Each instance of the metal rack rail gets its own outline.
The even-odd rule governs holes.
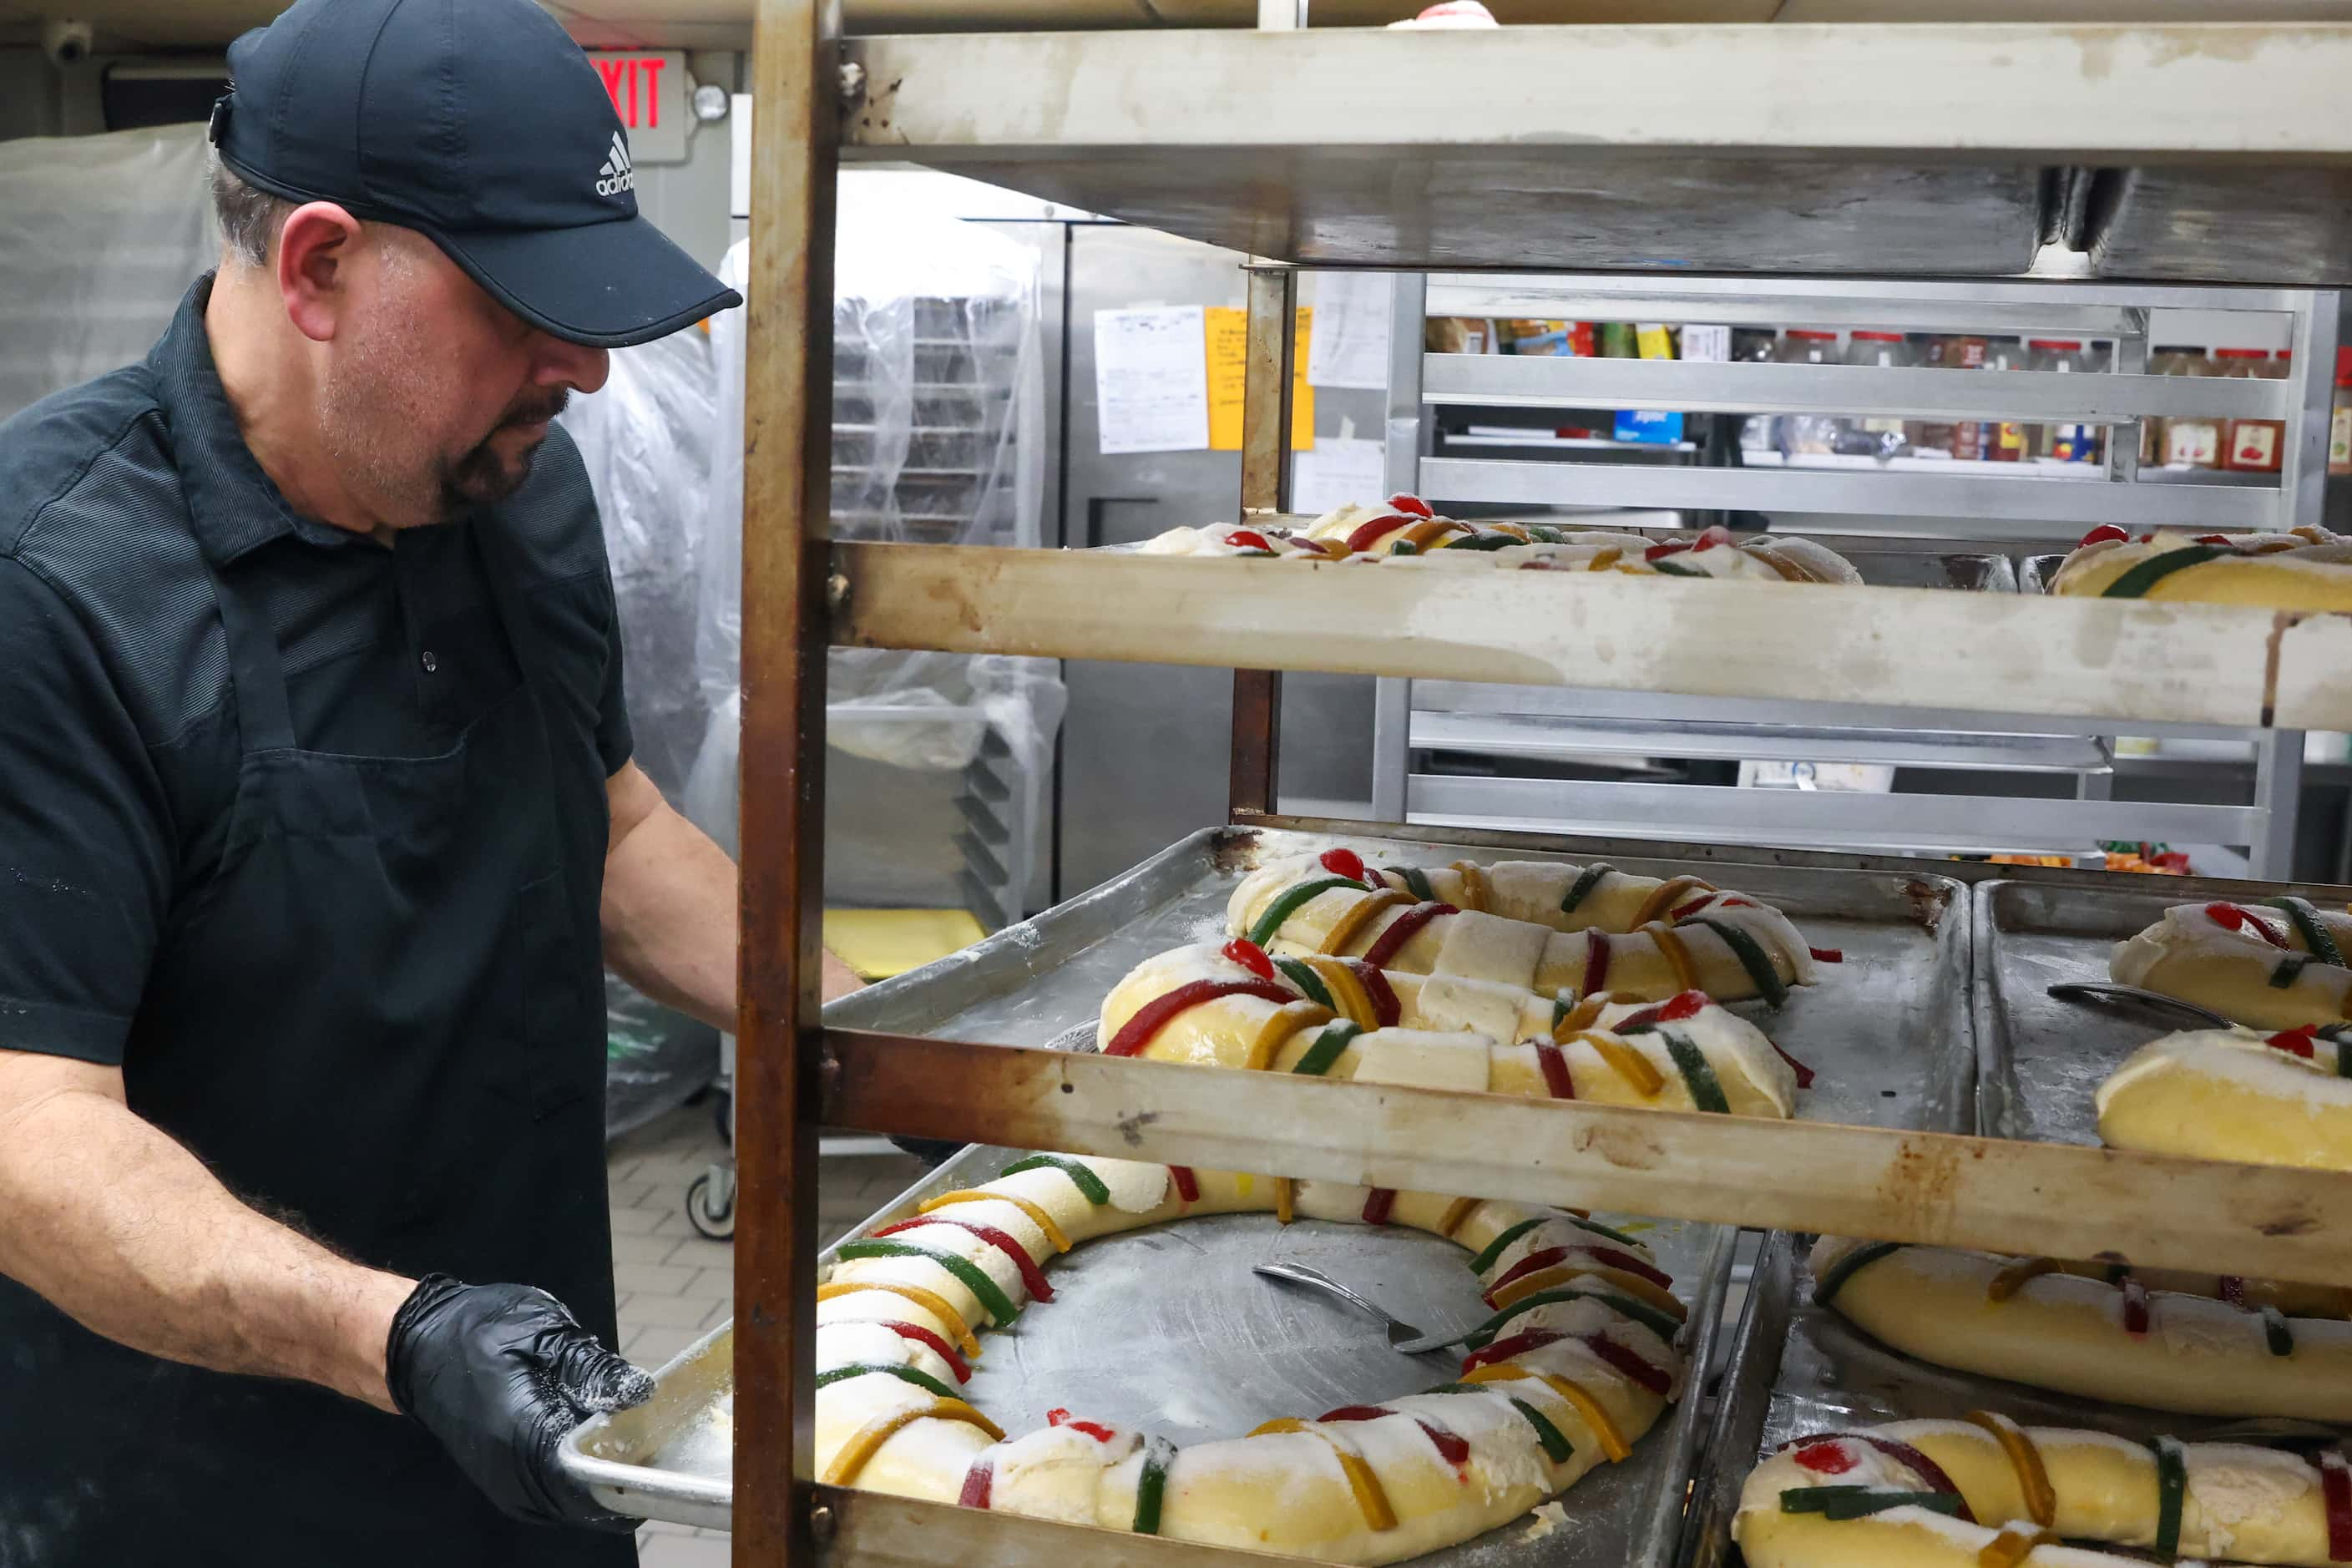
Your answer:
[[[833,174],[845,133],[869,155],[913,158],[1277,258],[1251,275],[1242,499],[1246,510],[1282,509],[1297,262],[1389,266],[1616,264],[1655,256],[1630,228],[1586,230],[1570,183],[1688,153],[1748,196],[1755,226],[1698,226],[1721,265],[1797,265],[1827,248],[1859,268],[2020,269],[2048,219],[2100,259],[2129,257],[2128,203],[2059,199],[2077,180],[2049,163],[2208,161],[2173,186],[2252,163],[2321,184],[2352,152],[2336,87],[2352,63],[2352,28],[1762,28],[1731,45],[1700,28],[1518,29],[1490,35],[1041,35],[839,42],[834,9],[811,0],[760,0],[746,481],[743,767],[794,785],[745,796],[734,1560],[747,1568],[975,1559],[1004,1563],[1222,1564],[1248,1555],[816,1485],[813,1466],[816,1148],[821,1125],[964,1139],[1380,1184],[1946,1244],[1994,1246],[2028,1227],[2049,1251],[2352,1284],[2352,1175],[2213,1163],[2092,1148],[1814,1122],[1777,1122],[1260,1075],[1243,1098],[1220,1075],[1167,1064],[825,1026],[818,1009],[825,649],[830,642],[1235,667],[1233,819],[1276,824],[1280,668],[1748,697],[1803,679],[1826,699],[1941,709],[1972,699],[2030,713],[2352,729],[2352,621],[2239,609],[1603,578],[1545,584],[1524,574],[1338,572],[1303,565],[833,542],[827,538]],[[1923,223],[1775,226],[1766,164],[1816,163]],[[2265,272],[2331,282],[2347,259],[2317,207],[2296,244],[2269,237]],[[1479,219],[1472,165],[1533,192],[1528,209]],[[1853,95],[1798,90],[1825,71],[1861,83]],[[2215,255],[2190,247],[2170,260],[2207,277]],[[1556,88],[1566,61],[1590,90],[1564,101]],[[1661,112],[1658,80],[1688,95]]]

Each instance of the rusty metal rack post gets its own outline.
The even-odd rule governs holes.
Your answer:
[[[2004,605],[1906,590],[1857,588],[1790,598],[1737,584],[1324,570],[1311,565],[829,542],[834,181],[844,135],[898,143],[898,67],[873,90],[840,42],[837,0],[758,0],[744,491],[742,826],[734,1548],[737,1568],[814,1568],[816,1563],[1202,1566],[1258,1556],[829,1487],[814,1473],[815,1154],[820,1126],[1000,1143],[1324,1179],[1939,1245],[1997,1247],[2026,1233],[2046,1252],[2352,1286],[2352,1173],[2221,1163],[2107,1149],[1799,1121],[1778,1121],[1264,1075],[1238,1100],[1219,1075],[1172,1064],[827,1027],[819,1016],[826,658],[834,645],[1184,662],[1235,669],[1232,818],[1276,826],[1280,668],[1559,683],[1593,647],[1614,647],[1606,683],[1630,689],[1748,696],[1809,679],[1829,698],[1940,707],[1966,689],[2027,711],[2352,729],[2352,617],[2063,600]],[[1280,508],[1289,433],[1297,281],[1286,266],[1259,264],[1250,277],[1243,510]],[[2330,85],[2273,99],[2341,134]],[[944,70],[1002,97],[973,41]],[[1345,37],[1336,47],[1395,68],[1397,45]],[[1259,40],[1240,65],[1289,58],[1290,44]],[[1413,55],[1484,47],[1434,34]],[[1188,32],[1185,48],[1230,52],[1232,41]],[[1790,30],[1776,49],[1818,47],[1814,31]],[[1907,32],[1879,29],[1874,47],[1911,47]],[[1735,94],[1703,103],[1744,112]]]

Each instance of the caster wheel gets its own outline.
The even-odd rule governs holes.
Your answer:
[[[735,1190],[730,1173],[715,1169],[697,1177],[688,1189],[686,1207],[690,1225],[704,1237],[714,1240],[730,1240],[735,1231]]]

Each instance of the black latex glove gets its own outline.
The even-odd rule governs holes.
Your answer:
[[[528,1521],[626,1531],[637,1522],[604,1510],[560,1470],[557,1457],[561,1441],[589,1415],[641,1405],[654,1392],[653,1378],[600,1344],[553,1296],[520,1285],[471,1286],[438,1274],[422,1280],[394,1316],[387,1346],[387,1384],[397,1407],[430,1431],[470,1479],[507,1515]]]

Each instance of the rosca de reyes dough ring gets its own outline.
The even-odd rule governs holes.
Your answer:
[[[2192,1002],[2248,1026],[2273,1030],[2342,1022],[2352,1001],[2352,968],[2347,968],[2346,952],[2352,950],[2352,912],[2321,907],[2298,898],[2282,897],[2258,902],[2218,902],[2169,907],[2158,921],[2113,949],[2109,970],[2115,980]]]
[[[1323,956],[1276,959],[1239,938],[1222,950],[1203,943],[1157,955],[1124,977],[1104,1001],[1097,1042],[1106,1054],[1347,1080],[1787,1119],[1793,1114],[1796,1090],[1811,1078],[1751,1024],[1692,991],[1655,1004],[1622,1002],[1608,994],[1550,1000],[1493,981],[1384,973],[1360,962]]]
[[[2051,583],[2055,595],[2234,605],[2319,612],[2352,610],[2352,539],[2307,526],[2288,533],[2188,534],[2165,530],[2133,537],[2112,524],[2094,530],[2066,559]]]
[[[1654,540],[1636,534],[1510,522],[1474,523],[1436,516],[1416,498],[1400,497],[1387,506],[1346,505],[1299,531],[1277,524],[1215,524],[1170,529],[1140,547],[1148,554],[1388,563],[1411,567],[1427,564],[1485,569],[1531,569],[1826,584],[1860,584],[1860,574],[1843,557],[1813,541],[1774,533],[1735,536],[1718,526],[1687,539]]]
[[[1017,1162],[984,1186],[932,1196],[918,1215],[845,1244],[818,1297],[815,1467],[821,1481],[1098,1527],[1351,1563],[1389,1563],[1463,1541],[1509,1521],[1601,1464],[1622,1460],[1680,1391],[1685,1368],[1676,1344],[1687,1311],[1652,1254],[1635,1239],[1584,1216],[1527,1205],[1047,1153]],[[1444,1236],[1464,1247],[1493,1315],[1462,1340],[1460,1372],[1423,1394],[1265,1422],[1251,1433],[1189,1447],[1060,1413],[1049,1428],[1010,1438],[958,1394],[986,1330],[1054,1305],[1043,1265],[1092,1238],[1199,1215],[1271,1211],[1277,1215],[1401,1225]]]
[[[1492,981],[1546,996],[1608,993],[1619,998],[1657,1002],[1693,989],[1726,1002],[1758,997],[1777,1005],[1790,985],[1813,984],[1816,960],[1833,961],[1838,954],[1809,948],[1784,914],[1759,900],[1686,877],[1660,879],[1629,876],[1600,863],[1585,867],[1544,862],[1456,863],[1444,868],[1370,867],[1345,849],[1274,861],[1244,878],[1228,902],[1228,931],[1279,956],[1352,956],[1381,970]]]
[[[1897,1352],[1935,1364],[2097,1399],[2198,1415],[2295,1416],[2326,1422],[2352,1422],[2352,1324],[2342,1321],[2342,1296],[2327,1288],[2216,1281],[2227,1300],[2151,1287],[2162,1276],[1958,1250],[1823,1237],[1811,1255],[1815,1298]],[[2324,1309],[2327,1316],[2292,1316],[2290,1309]]]
[[[2309,1026],[2269,1035],[2241,1029],[2187,1031],[2168,1036],[2141,1047],[2103,1082],[2095,1095],[2100,1135],[2110,1146],[2244,1163],[2352,1171],[2352,1026]]]
[[[2063,1542],[2101,1542],[2154,1552],[2158,1562],[2194,1558],[2270,1564],[2323,1565],[2352,1560],[2352,1470],[2339,1452],[2323,1451],[2314,1458],[2249,1445],[2183,1442],[2168,1436],[2143,1443],[2100,1432],[2021,1426],[2002,1414],[1978,1410],[1964,1420],[1916,1420],[1798,1438],[1759,1462],[1744,1487],[1732,1531],[1750,1568],[2108,1568],[2147,1561]]]

